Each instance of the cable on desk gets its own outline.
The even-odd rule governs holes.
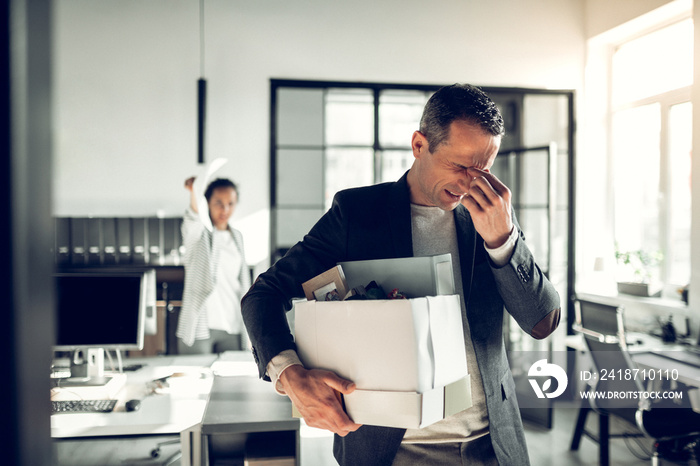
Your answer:
[[[53,402],[53,397],[59,393],[64,394],[70,394],[76,396],[75,400],[69,400],[72,401],[79,401],[84,399],[80,394],[74,391],[72,391],[66,388],[62,387],[58,386],[60,387],[53,387],[51,390],[50,398]]]

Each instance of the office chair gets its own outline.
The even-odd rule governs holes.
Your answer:
[[[155,448],[150,452],[152,458],[158,458],[162,455],[161,448],[162,446],[181,443],[180,438],[177,438],[157,443]],[[170,458],[165,459],[163,464],[167,466],[173,465],[178,460],[182,459],[182,454],[181,450],[178,450],[169,457]]]
[[[652,456],[652,465],[659,465],[660,454],[659,447],[669,441],[676,440],[690,453],[700,458],[700,415],[689,409],[678,409],[664,408],[659,404],[651,405],[648,400],[628,399],[607,399],[590,397],[583,399],[579,413],[570,449],[577,450],[582,436],[586,436],[599,443],[599,462],[601,466],[609,466],[609,439],[617,437],[647,437],[655,440]],[[640,379],[636,377],[612,377],[602,378],[601,374],[615,370],[616,375],[637,368],[628,354],[624,327],[623,308],[581,300],[576,300],[576,322],[573,328],[583,336],[594,370],[598,375],[588,389],[589,393],[600,392],[639,392],[646,391]],[[609,428],[610,416],[614,416],[639,429],[639,433],[611,434]],[[585,429],[586,417],[591,410],[599,415],[599,431],[597,436]]]

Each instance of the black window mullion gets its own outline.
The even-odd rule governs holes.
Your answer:
[[[381,180],[382,167],[381,148],[379,138],[379,109],[380,89],[376,87],[373,89],[374,107],[374,140],[373,144],[374,164],[374,174],[373,178],[376,185]]]
[[[322,121],[322,162],[322,189],[320,203],[325,211],[326,204],[325,199],[325,195],[327,187],[327,178],[326,174],[327,168],[327,152],[328,146],[326,138],[326,106],[329,87],[324,87],[323,90]]]

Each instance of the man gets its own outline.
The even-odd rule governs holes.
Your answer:
[[[305,238],[257,280],[243,300],[243,314],[261,376],[272,380],[277,391],[288,395],[309,425],[335,432],[334,455],[341,465],[481,464],[522,465],[528,463],[523,429],[503,343],[502,322],[504,305],[524,331],[536,338],[545,338],[559,323],[559,296],[535,263],[512,214],[510,190],[489,171],[498,152],[503,131],[503,120],[495,104],[479,88],[457,84],[439,89],[427,102],[419,129],[412,136],[413,166],[399,181],[338,192],[332,206]],[[284,311],[291,308],[290,298],[303,296],[301,283],[344,261],[431,255],[451,252],[457,287],[462,299],[463,324],[474,406],[424,429],[411,430],[357,425],[347,418],[333,391],[349,394],[355,389],[354,384],[327,371],[305,369],[298,359]]]

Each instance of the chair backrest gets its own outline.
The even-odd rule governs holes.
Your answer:
[[[639,392],[644,390],[639,377],[636,366],[630,358],[626,347],[623,315],[624,309],[620,307],[582,300],[577,300],[576,305],[576,323],[573,328],[582,334],[596,373],[594,379],[593,393],[597,392],[602,397],[590,399],[592,407],[603,410],[626,408],[637,408],[639,404]]]
[[[606,336],[613,337],[617,337],[619,329],[618,320],[618,316],[622,308],[590,301],[580,300],[576,300],[576,322],[581,328],[585,328],[587,331]]]

